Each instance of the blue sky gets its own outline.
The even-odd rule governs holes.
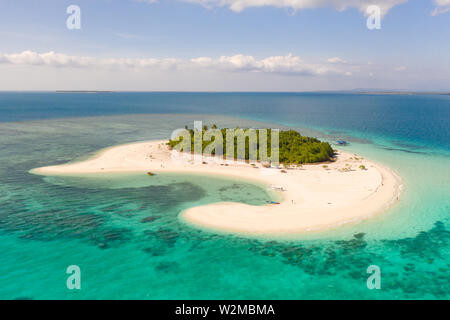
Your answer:
[[[414,90],[450,90],[450,19],[450,0],[341,0],[317,0],[312,8],[306,8],[311,1],[305,0],[284,1],[266,0],[257,1],[237,0],[162,0],[158,2],[131,0],[74,0],[8,1],[0,0],[0,90],[29,90],[84,89],[113,90],[282,91],[333,90],[359,88],[403,89]],[[374,3],[390,10],[382,17],[382,30],[369,30],[366,26],[365,6]],[[66,26],[66,8],[73,3],[81,8],[81,30],[69,30]],[[250,3],[267,4],[259,7],[246,6]],[[295,2],[295,8],[281,4]],[[200,57],[207,58],[200,61],[191,61]],[[236,10],[235,3],[243,5]],[[345,10],[341,10],[345,4],[350,4]],[[437,10],[443,13],[431,15]]]

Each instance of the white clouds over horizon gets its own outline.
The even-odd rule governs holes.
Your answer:
[[[372,5],[379,6],[383,16],[389,12],[394,7],[408,2],[408,0],[177,0],[183,2],[197,4],[210,9],[216,7],[226,7],[235,12],[241,12],[249,8],[269,6],[279,8],[287,8],[296,11],[309,9],[326,8],[333,8],[338,11],[344,11],[350,8],[355,8],[367,16],[367,8]],[[432,13],[432,17],[450,11],[450,0],[430,0],[434,3],[435,7]],[[154,4],[160,2],[157,0],[135,0],[139,2],[146,2],[150,4]]]
[[[24,51],[19,53],[0,54],[0,87],[4,90],[87,90],[114,90],[227,91],[294,91],[317,90],[340,90],[364,87],[369,88],[416,89],[414,90],[437,89],[448,90],[448,73],[443,68],[430,70],[426,79],[416,69],[400,64],[383,64],[367,62],[356,62],[336,56],[313,61],[291,54],[258,58],[250,55],[238,54],[234,55],[211,57],[204,56],[190,59],[168,58],[109,58],[69,55],[52,51],[42,53],[31,51]]]
[[[355,8],[366,14],[367,7],[371,5],[376,5],[380,7],[383,15],[387,13],[391,9],[396,6],[407,2],[409,0],[182,0],[180,1],[191,3],[196,3],[208,8],[217,7],[227,7],[236,12],[240,12],[248,8],[257,7],[270,6],[280,8],[288,8],[294,10],[294,11],[307,9],[326,8],[333,8],[339,11],[343,11],[351,8]],[[439,1],[449,1],[447,0],[436,0]]]
[[[31,66],[44,66],[58,68],[95,68],[125,70],[129,69],[164,70],[176,71],[179,70],[208,70],[230,72],[261,73],[269,73],[285,75],[310,76],[341,75],[349,76],[360,67],[356,65],[346,65],[344,60],[337,57],[328,59],[328,62],[316,63],[310,63],[306,62],[298,56],[290,54],[283,56],[272,56],[261,59],[248,55],[239,54],[231,56],[221,56],[217,58],[206,57],[202,57],[191,59],[184,59],[166,58],[162,59],[150,58],[99,58],[67,55],[62,53],[57,53],[52,51],[44,53],[39,53],[31,51],[24,51],[20,53],[6,54],[0,54],[0,64],[20,65]]]

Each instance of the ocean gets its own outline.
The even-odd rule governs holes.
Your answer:
[[[331,93],[100,93],[1,92],[0,100],[0,299],[448,299],[450,295],[450,138],[450,95],[394,95]],[[161,174],[151,179],[141,174],[103,174],[72,177],[43,177],[27,173],[32,168],[84,159],[102,148],[129,142],[168,138],[173,129],[192,125],[197,119],[208,125],[289,128],[330,141],[341,139],[351,142],[345,149],[389,166],[402,177],[404,185],[400,201],[387,211],[370,220],[324,232],[313,233],[291,238],[251,238],[230,234],[219,234],[187,226],[177,217],[181,211],[192,206],[220,201],[234,201],[257,205],[276,198],[264,186],[232,179],[194,175]],[[81,268],[81,290],[68,290],[66,268],[75,264]],[[370,264],[381,268],[381,290],[369,290],[366,283]]]

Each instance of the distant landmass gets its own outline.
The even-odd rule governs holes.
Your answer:
[[[112,93],[115,91],[105,91],[87,90],[56,90],[57,93]]]
[[[378,89],[373,89],[357,88],[359,89],[345,90],[334,90],[312,91],[306,91],[304,92],[331,93],[342,93],[365,94],[393,95],[450,95],[450,91],[414,91],[400,90]],[[119,91],[97,90],[56,90],[56,93],[107,93],[124,92],[128,91]],[[161,92],[159,91],[140,91],[143,92]],[[164,92],[171,92],[171,91],[161,91]],[[200,90],[198,93],[202,93]],[[178,91],[180,92],[184,92],[184,91]],[[177,91],[173,91],[174,92],[179,92]]]
[[[450,95],[450,91],[418,91],[400,90],[378,89],[373,89],[357,88],[359,89],[354,89],[349,91],[353,93],[364,94],[370,94],[391,95]]]

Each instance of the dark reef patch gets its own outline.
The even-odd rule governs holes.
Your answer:
[[[148,247],[143,249],[144,252],[152,256],[160,256],[164,255],[167,251],[167,248],[162,246],[151,246],[153,247]]]
[[[143,233],[149,238],[153,240],[161,241],[165,243],[170,247],[174,246],[174,245],[179,237],[179,233],[173,230],[166,228],[160,228],[155,231],[151,230],[148,230]]]
[[[156,265],[155,268],[157,271],[164,272],[175,272],[179,268],[179,264],[177,262],[173,261],[164,261],[166,262],[161,262]]]
[[[450,241],[450,231],[445,226],[443,222],[438,221],[431,230],[424,232],[420,232],[415,238],[407,238],[396,240],[385,240],[381,242],[398,250],[404,259],[409,258],[416,260],[427,261],[431,264],[435,258],[443,258],[442,251],[446,254],[450,253],[443,249],[448,248]]]
[[[141,223],[149,223],[161,218],[161,216],[151,216],[143,218],[139,221],[141,221]]]
[[[400,291],[407,297],[424,296],[431,295],[438,299],[448,297],[450,290],[450,276],[448,258],[450,238],[450,233],[443,222],[436,222],[433,228],[426,232],[419,233],[416,237],[396,240],[385,240],[368,243],[364,240],[365,233],[356,233],[353,239],[321,242],[316,244],[312,242],[307,246],[303,243],[273,241],[265,242],[257,240],[239,240],[246,244],[248,250],[269,258],[280,259],[284,263],[297,267],[307,274],[319,276],[336,275],[364,283],[368,276],[366,270],[369,265],[379,265],[382,270],[382,290]],[[393,262],[386,256],[380,253],[379,244],[399,254],[402,260]],[[389,271],[402,261],[405,261],[403,268],[404,272],[400,273]],[[422,269],[417,266],[421,264],[410,263],[411,259],[422,263]],[[429,265],[428,269],[423,269],[424,260]]]
[[[427,154],[426,152],[416,151],[414,151],[406,149],[395,148],[387,147],[383,147],[383,149],[391,151],[395,151],[407,153],[416,154]]]
[[[150,208],[154,212],[176,212],[173,208],[181,205],[185,202],[198,200],[205,196],[205,191],[201,188],[188,182],[178,183],[172,185],[122,189],[118,190],[112,189],[91,189],[87,190],[66,186],[48,184],[30,174],[32,180],[37,183],[32,188],[23,189],[18,185],[11,183],[9,190],[13,193],[8,201],[0,203],[0,228],[6,232],[16,233],[19,238],[27,240],[48,241],[59,239],[79,239],[92,244],[101,249],[116,247],[130,240],[132,238],[130,229],[115,226],[110,220],[114,216],[121,218],[132,219],[140,212],[138,208]],[[168,230],[162,229],[155,232],[155,237],[159,238],[172,246],[177,238]],[[144,223],[151,222],[162,217],[160,214],[142,219]],[[115,204],[110,203],[111,199],[115,199]],[[14,180],[10,175],[8,179]]]

